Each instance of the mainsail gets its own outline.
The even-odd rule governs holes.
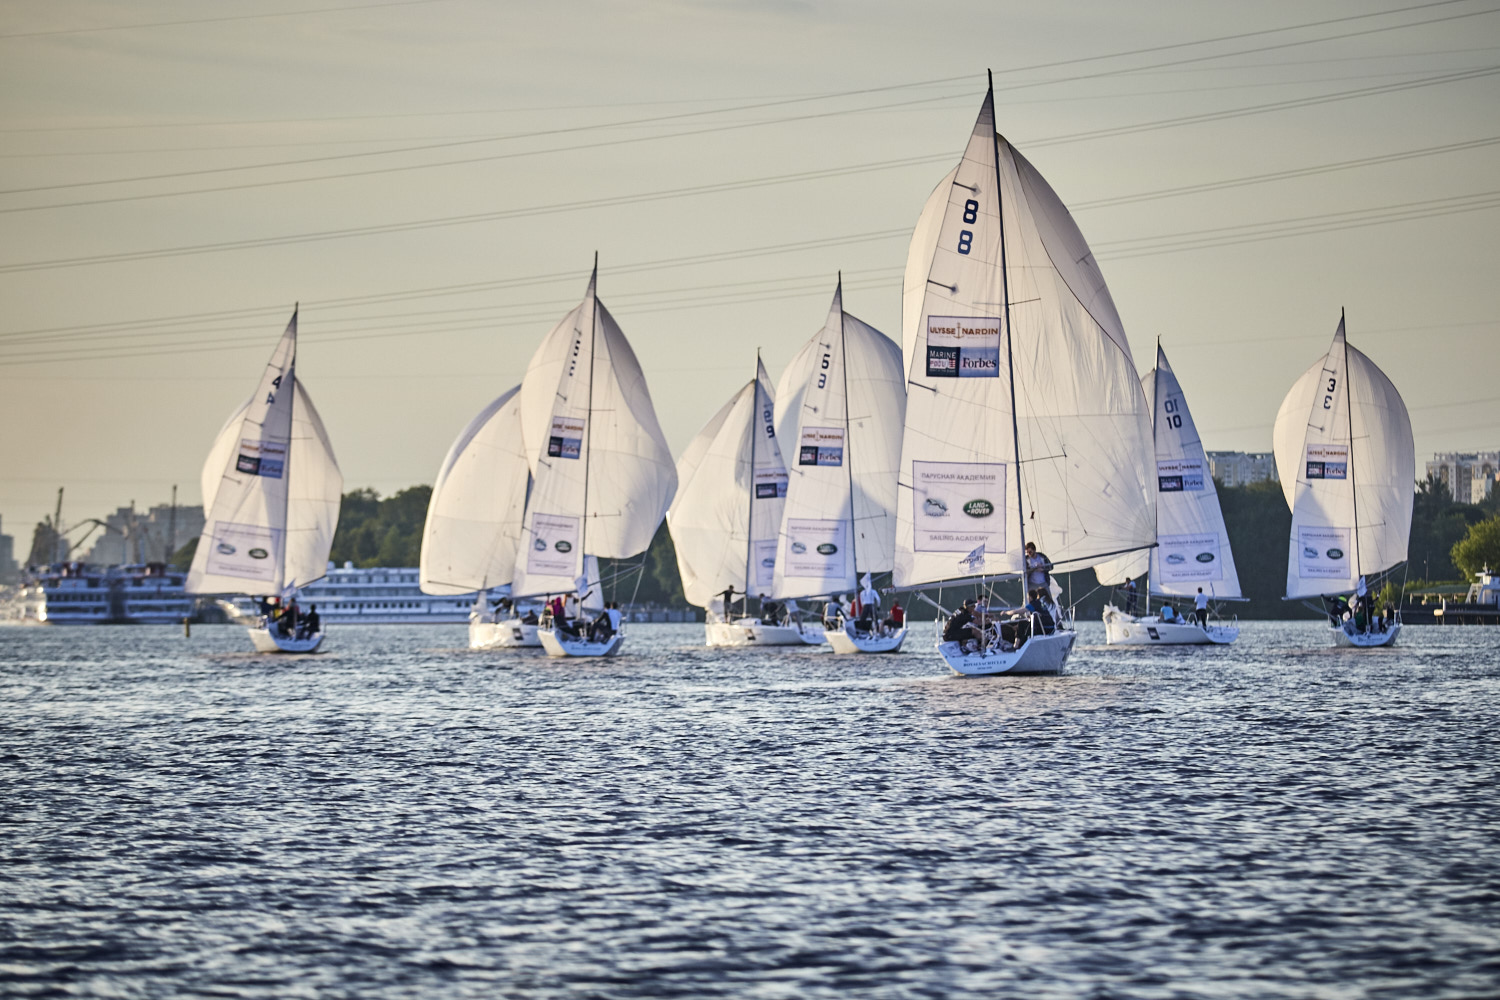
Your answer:
[[[1212,599],[1239,599],[1241,594],[1237,573],[1214,482],[1184,394],[1162,348],[1158,345],[1156,367],[1141,379],[1153,415],[1157,492],[1158,546],[1146,552],[1131,553],[1095,567],[1100,584],[1111,586],[1142,575],[1149,569],[1151,593],[1164,596],[1192,597],[1200,587]]]
[[[586,553],[602,558],[625,559],[646,551],[676,489],[677,476],[641,368],[623,332],[595,294],[597,267],[581,304],[553,329],[534,354],[520,390],[520,417],[526,450],[534,471],[512,588],[515,596],[574,592]]]
[[[728,587],[741,593],[770,594],[779,528],[788,479],[773,425],[774,396],[765,366],[757,358],[756,376],[716,413],[693,440],[677,464],[678,490],[667,517],[687,601],[705,608]]]
[[[511,584],[530,480],[530,471],[520,421],[520,386],[515,386],[489,404],[464,429],[448,451],[433,487],[423,534],[420,561],[420,586],[425,594],[460,594]]]
[[[187,592],[273,595],[323,578],[337,523],[343,480],[320,417],[295,372],[297,317],[295,311],[263,374],[255,394],[229,418],[212,446],[202,474],[206,521],[186,582]]]
[[[1277,469],[1292,516],[1289,544],[1286,597],[1301,598],[1355,591],[1361,576],[1382,573],[1406,559],[1414,499],[1415,459],[1411,421],[1398,391],[1381,370],[1361,352],[1348,344],[1342,316],[1328,354],[1299,377],[1280,407],[1273,432]]]
[[[1031,164],[994,130],[993,92],[987,94],[962,160],[932,194],[917,225],[907,269],[903,338],[909,390],[900,471],[895,583],[910,586],[975,575],[1018,574],[1023,567],[1023,534],[1063,569],[1090,567],[1126,552],[1151,546],[1157,535],[1150,416],[1120,319],[1092,254],[1061,201]]]
[[[824,326],[799,353],[783,375],[777,403],[778,436],[789,475],[786,504],[780,525],[773,597],[802,597],[856,590],[859,574],[891,571],[895,556],[897,478],[906,404],[905,382],[900,348],[877,329],[844,312],[840,282]]]

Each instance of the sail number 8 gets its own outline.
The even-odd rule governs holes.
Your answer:
[[[971,252],[973,236],[972,231],[965,229],[960,232],[957,249],[959,254],[967,255]],[[969,224],[976,222],[979,205],[976,200],[971,199],[966,201],[964,206],[963,221]]]

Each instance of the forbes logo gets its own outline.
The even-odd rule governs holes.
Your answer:
[[[822,543],[816,548],[817,553],[826,556],[830,556],[834,554],[838,551],[838,547],[832,543]]]
[[[267,558],[269,554],[264,548],[251,548],[247,553],[250,557],[258,560]]]
[[[962,509],[968,516],[979,518],[990,516],[994,510],[994,506],[991,502],[981,499],[976,499],[965,503]]]
[[[1345,554],[1342,549],[1334,548],[1329,548],[1326,553],[1327,557],[1332,560],[1338,560],[1343,558]]]
[[[560,540],[554,544],[555,550],[562,553],[570,552],[572,547],[571,543],[565,540]]]
[[[1195,557],[1198,562],[1207,564],[1213,562],[1215,558],[1214,554],[1209,552],[1201,552]]]

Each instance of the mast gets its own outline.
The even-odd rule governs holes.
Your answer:
[[[855,593],[860,594],[856,544],[857,526],[855,514],[854,489],[852,474],[852,429],[850,425],[847,368],[848,364],[844,312],[842,301],[842,278],[840,269],[838,276],[838,296],[840,307],[840,359],[843,381],[843,394],[845,409],[843,424],[844,432],[844,462],[849,486],[850,536],[850,553],[851,567],[855,580]]]
[[[283,532],[280,550],[280,562],[279,573],[281,589],[285,590],[288,585],[286,578],[286,565],[287,543],[285,528],[289,521],[289,510],[291,477],[294,471],[291,456],[291,443],[295,418],[296,386],[296,370],[297,332],[296,328],[300,307],[300,301],[294,304],[294,314],[292,320],[294,327],[294,334],[290,370],[291,377],[284,388],[292,393],[287,405],[288,419],[288,436],[284,472],[285,480],[282,492],[282,520]]]
[[[1346,411],[1349,435],[1349,455],[1347,465],[1347,473],[1350,482],[1353,511],[1353,544],[1356,572],[1355,588],[1357,592],[1359,576],[1361,576],[1359,535],[1358,528],[1357,485],[1354,464],[1354,438],[1352,420],[1353,400],[1350,382],[1352,373],[1348,358],[1348,337],[1344,311],[1341,306],[1341,328],[1344,333],[1344,350],[1345,379],[1344,394],[1346,398]]]
[[[1015,372],[1013,358],[1013,330],[1009,314],[1008,280],[998,133],[993,117],[993,70],[987,70],[988,82],[988,98],[992,113],[991,135],[995,166],[997,220],[999,224],[1003,319],[1005,328],[1007,361],[1012,413],[1012,424],[1018,515],[1022,561],[1021,577],[1023,598],[1029,597],[1029,576],[1025,553],[1025,510],[1021,472],[1022,472],[1016,399]]]
[[[1160,374],[1162,362],[1162,354],[1159,335],[1157,341],[1158,352],[1153,372],[1152,420],[1153,463],[1157,453],[1158,413],[1162,406],[1160,391]],[[1145,614],[1150,615],[1150,599],[1151,585],[1154,580],[1150,568],[1158,557],[1154,550],[1148,557],[1147,585],[1145,595]],[[1157,508],[1158,532],[1160,527],[1161,508],[1159,502]]]
[[[756,487],[755,445],[758,435],[760,418],[758,377],[760,366],[760,349],[757,347],[757,363],[752,380],[752,414],[749,426],[750,442],[749,467],[749,485],[747,507],[747,525],[744,598],[746,615],[748,613],[748,600],[751,577],[754,542],[754,511]],[[728,621],[729,608],[727,604],[723,610]]]
[[[590,358],[586,412],[585,417],[583,510],[579,541],[580,562],[587,587],[587,559],[586,534],[589,515],[588,492],[589,470],[591,457],[592,403],[596,345],[598,300],[597,293],[597,275],[598,253],[596,249],[593,273],[590,282],[590,290],[594,301],[590,313]],[[582,604],[580,599],[579,607],[581,614]]]

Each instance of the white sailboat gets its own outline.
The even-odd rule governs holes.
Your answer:
[[[777,396],[778,437],[790,479],[780,523],[772,596],[785,600],[858,591],[860,574],[891,572],[895,556],[897,481],[906,405],[905,379],[900,347],[875,328],[844,312],[840,279],[824,326],[808,342],[784,372]],[[877,615],[865,623],[841,619],[825,632],[834,653],[897,652],[906,636],[906,627],[886,629]]]
[[[1274,432],[1274,451],[1284,493],[1291,511],[1286,597],[1290,600],[1353,594],[1365,598],[1366,577],[1384,573],[1406,560],[1414,499],[1415,461],[1413,435],[1407,409],[1394,385],[1368,357],[1347,343],[1343,315],[1327,355],[1311,366],[1293,385],[1278,411]],[[1329,627],[1335,645],[1363,648],[1393,645],[1402,627],[1398,618],[1385,627],[1373,623],[1361,630],[1353,616]]]
[[[469,646],[476,649],[540,646],[535,615],[525,622],[508,600],[530,483],[530,468],[520,420],[520,388],[518,384],[490,403],[465,427],[448,451],[434,484],[423,532],[419,579],[422,592],[435,595],[457,595],[478,592],[469,620]],[[491,606],[491,588],[501,601]]]
[[[185,585],[186,592],[198,594],[238,594],[291,600],[297,589],[324,577],[338,519],[343,481],[323,424],[295,369],[298,316],[296,310],[275,349],[253,396],[230,416],[216,438],[201,473],[206,520]],[[288,621],[271,622],[264,617],[248,630],[256,649],[262,652],[313,652],[325,637],[322,629],[291,628]]]
[[[1149,574],[1146,614],[1140,616],[1109,603],[1103,613],[1108,645],[1200,645],[1233,643],[1240,633],[1237,625],[1211,624],[1201,628],[1196,621],[1164,620],[1160,613],[1150,614],[1151,596],[1194,601],[1200,590],[1211,602],[1242,600],[1236,568],[1212,475],[1185,396],[1159,343],[1155,368],[1141,379],[1152,414],[1157,486],[1157,548],[1133,553],[1095,567],[1100,584],[1113,587]]]
[[[765,599],[770,595],[776,558],[776,540],[787,489],[787,474],[775,436],[773,391],[766,369],[757,356],[755,377],[737,392],[702,428],[677,463],[678,491],[667,516],[687,601],[706,609],[706,645],[731,647],[822,644],[822,631],[795,618],[787,621],[767,620],[750,613],[748,601],[753,594]],[[733,612],[733,596],[737,591],[745,602],[740,615]]]
[[[677,476],[639,364],[621,329],[596,296],[597,261],[583,301],[548,334],[533,356],[520,389],[522,429],[534,480],[525,513],[512,588],[515,598],[589,591],[584,556],[625,560],[645,552],[675,492]],[[617,653],[624,635],[618,631],[596,642],[584,633],[574,634],[552,622],[538,629],[537,636],[550,656],[608,656]]]
[[[1025,570],[1025,543],[1032,540],[1057,569],[1085,568],[1155,543],[1155,489],[1150,480],[1151,424],[1123,327],[1095,259],[1062,202],[1030,163],[995,131],[992,87],[985,99],[962,160],[931,194],[916,227],[906,269],[903,340],[908,377],[908,396],[900,475],[894,584],[909,589],[1019,577]],[[1034,612],[1005,638],[1003,628],[986,629],[982,639],[939,641],[939,652],[955,672],[968,675],[1060,671],[1076,638],[1065,619],[1052,628]]]

